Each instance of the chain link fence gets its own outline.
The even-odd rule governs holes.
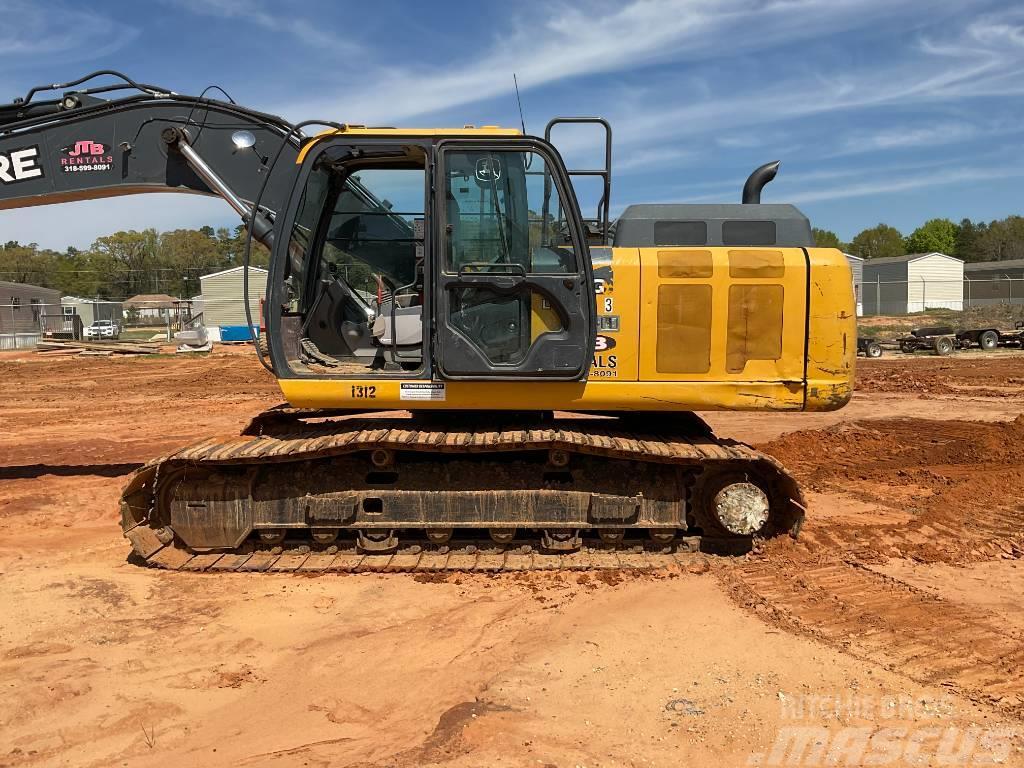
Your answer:
[[[868,281],[855,285],[858,314],[864,316],[887,315],[902,315],[936,309],[943,309],[961,311],[977,307],[1004,305],[1024,305],[1024,278],[1008,278],[950,280]]]
[[[174,301],[134,302],[130,307],[121,302],[67,298],[58,303],[45,301],[29,296],[8,296],[0,298],[0,350],[10,350],[34,348],[40,340],[98,341],[128,338],[135,340],[147,340],[157,337],[167,340],[173,339],[173,333],[191,324],[202,310],[190,301]]]

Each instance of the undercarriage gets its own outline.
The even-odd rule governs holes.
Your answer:
[[[700,419],[685,413],[671,423],[581,415],[532,421],[445,413],[445,427],[426,418],[375,414],[328,416],[319,411],[275,410],[254,421],[241,437],[226,441],[206,441],[145,465],[131,478],[122,498],[122,524],[137,556],[154,566],[191,570],[525,570],[556,567],[587,568],[658,567],[688,552],[742,553],[751,549],[758,539],[782,534],[797,535],[805,506],[795,482],[775,460],[737,442],[716,438]]]

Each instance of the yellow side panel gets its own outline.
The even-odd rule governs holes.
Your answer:
[[[802,393],[806,307],[806,261],[802,249],[683,248],[641,248],[641,319],[639,380],[643,381],[756,382],[786,383],[788,391]]]
[[[663,284],[658,286],[656,357],[656,367],[659,372],[674,373],[708,373],[711,365],[712,286],[708,284]]]
[[[852,395],[855,363],[857,330],[851,271],[847,259],[836,249],[808,249],[811,265],[810,302],[807,349],[807,386],[806,411],[834,410],[846,404]]]
[[[758,285],[741,284],[730,286],[727,322],[726,370],[730,373],[742,373],[752,360],[779,360],[782,355],[783,331],[786,325],[784,311],[785,294],[783,284]]]
[[[595,281],[596,302],[599,326],[592,366],[588,375],[590,380],[611,381],[636,381],[638,377],[639,342],[642,329],[639,315],[640,265],[639,250],[630,248],[592,248],[591,252]],[[605,327],[617,323],[619,330],[600,330],[602,321]]]
[[[359,380],[301,379],[280,379],[279,384],[286,399],[295,407],[318,408],[445,410],[615,410],[645,412],[660,412],[732,410],[778,410],[799,411],[803,406],[802,387],[795,389],[789,384],[766,382],[714,382],[692,381],[657,382],[632,382],[601,379],[581,383],[529,382],[448,382],[430,399],[402,397],[401,384],[423,387],[423,380],[382,380],[367,377]]]

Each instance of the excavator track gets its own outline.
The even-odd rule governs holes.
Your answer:
[[[239,438],[202,442],[146,464],[133,475],[121,496],[122,526],[136,556],[152,566],[184,571],[321,572],[397,571],[404,572],[648,569],[691,563],[697,551],[731,554],[749,551],[759,539],[781,534],[798,535],[805,505],[798,486],[777,461],[739,442],[715,438],[705,423],[689,414],[672,422],[576,416],[525,426],[493,417],[447,417],[441,430],[425,418],[345,415],[337,418],[326,412],[276,409],[258,418]]]

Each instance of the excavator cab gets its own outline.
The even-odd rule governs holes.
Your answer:
[[[372,376],[435,379],[535,379],[575,382],[586,377],[594,342],[594,300],[589,254],[572,186],[558,153],[546,142],[509,133],[480,136],[484,129],[407,135],[396,129],[347,129],[317,140],[304,152],[292,196],[275,225],[275,253],[268,291],[268,332],[273,369],[283,378]]]

